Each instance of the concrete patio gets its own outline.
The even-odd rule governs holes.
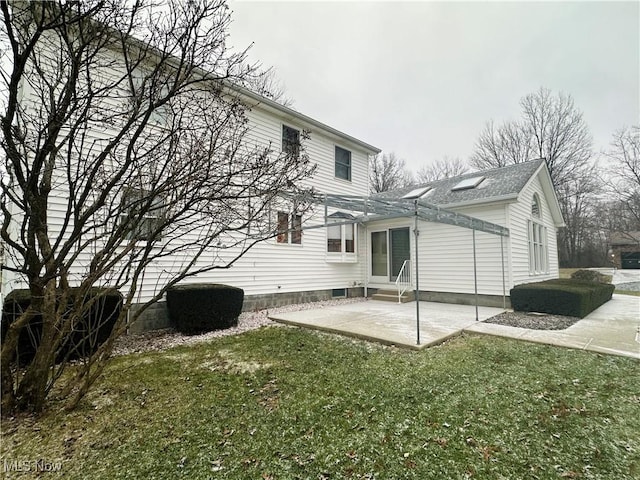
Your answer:
[[[640,297],[614,295],[612,300],[565,330],[535,330],[490,324],[482,321],[504,311],[499,308],[479,307],[479,322],[475,321],[475,306],[420,302],[420,344],[417,343],[416,316],[416,302],[401,304],[369,300],[312,310],[274,314],[269,318],[281,323],[341,334],[385,344],[414,349],[421,349],[441,343],[451,337],[465,332],[494,335],[553,345],[632,357],[640,360]]]

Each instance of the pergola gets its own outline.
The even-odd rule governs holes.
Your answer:
[[[380,196],[361,196],[330,194],[315,194],[310,197],[304,198],[307,202],[324,206],[324,223],[319,225],[305,226],[303,229],[324,228],[330,225],[357,224],[366,224],[374,221],[414,217],[415,283],[417,343],[420,344],[419,272],[419,245],[417,240],[419,233],[418,224],[420,220],[431,222],[447,224],[472,230],[472,236],[476,322],[478,318],[478,292],[476,250],[476,231],[492,234],[500,237],[502,270],[503,304],[506,308],[506,293],[504,259],[504,247],[503,238],[509,236],[509,229],[505,227],[433,205],[419,198],[413,198],[409,196],[399,199],[391,199]],[[329,216],[329,208],[357,213],[349,219],[343,219]]]

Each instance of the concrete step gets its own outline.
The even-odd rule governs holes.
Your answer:
[[[398,295],[397,291],[385,289],[381,289],[371,296],[371,299],[374,300],[394,302],[398,303]],[[415,295],[413,291],[406,291],[400,298],[401,303],[405,303],[409,302],[414,301]]]

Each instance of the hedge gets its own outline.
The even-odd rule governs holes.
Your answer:
[[[122,308],[123,298],[120,293],[112,289],[95,287],[90,289],[87,295],[87,301],[96,296],[100,297],[83,316],[61,343],[56,358],[56,362],[75,359],[90,355],[96,351],[98,347],[108,339],[119,316]],[[21,366],[29,364],[33,359],[41,340],[42,332],[42,314],[36,314],[21,330],[18,340],[15,359]],[[0,340],[3,344],[9,326],[28,308],[31,302],[31,292],[27,289],[17,289],[9,293],[5,299],[3,306],[2,313]],[[70,311],[79,292],[79,288],[71,288],[65,311]]]
[[[511,303],[514,310],[519,311],[548,313],[583,318],[597,308],[611,299],[615,287],[613,285],[572,279],[554,279],[541,282],[516,285],[510,292]]]
[[[237,325],[238,318],[241,312],[244,298],[244,291],[240,288],[219,284],[191,284],[171,287],[167,292],[167,306],[170,319],[178,331],[187,334],[195,334],[215,330],[228,328]]]
[[[571,278],[577,280],[589,281],[593,282],[602,283],[611,283],[612,276],[606,275],[594,270],[581,269],[576,271],[571,274]]]

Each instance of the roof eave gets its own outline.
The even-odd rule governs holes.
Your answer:
[[[260,106],[267,109],[277,111],[284,117],[295,119],[307,125],[318,128],[328,133],[332,136],[355,145],[363,149],[369,154],[377,154],[381,152],[380,149],[332,127],[301,113],[243,87],[237,86],[228,82],[227,87],[245,97],[257,102],[255,106]]]
[[[509,195],[496,196],[470,200],[459,202],[442,204],[438,204],[443,208],[447,208],[447,209],[490,204],[499,203],[512,203],[518,200],[518,194],[507,194]]]
[[[566,226],[561,209],[546,162],[542,162],[518,194],[518,197],[526,189],[533,180],[539,176],[546,199],[547,198],[554,224],[556,228],[561,228]],[[543,171],[544,173],[540,176]]]

